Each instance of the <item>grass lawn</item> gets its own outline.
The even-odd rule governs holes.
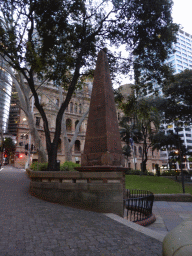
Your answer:
[[[182,188],[182,184],[170,179],[164,177],[150,176],[129,175],[126,175],[125,178],[125,185],[126,189],[134,189],[147,190],[154,193],[155,194],[170,194],[183,193]],[[192,196],[192,185],[185,185],[185,193],[190,193]]]

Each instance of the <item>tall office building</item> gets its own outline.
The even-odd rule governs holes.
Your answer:
[[[176,52],[172,54],[167,61],[167,62],[171,64],[175,71],[174,75],[175,74],[177,74],[187,69],[192,69],[192,35],[191,35],[187,33],[182,30],[179,30],[177,37],[177,43],[173,46]],[[183,125],[183,127],[179,127],[179,134],[183,143],[189,151],[192,151],[192,126],[187,126]],[[163,123],[161,127],[165,132],[166,134],[173,133],[171,132],[176,133],[176,128],[174,124],[171,124]],[[165,160],[164,164],[165,163],[167,162],[168,155],[166,151],[161,151],[160,154],[161,158]],[[192,165],[191,165],[187,162],[182,166],[186,169],[191,169]]]
[[[5,63],[3,59],[0,59],[0,132],[5,133],[7,132],[8,127],[8,123],[10,106],[11,96],[12,86],[12,82],[11,77],[6,71],[5,67]]]
[[[170,56],[167,62],[171,64],[175,71],[175,74],[179,73],[186,69],[192,69],[192,35],[189,34],[181,30],[179,30],[177,38],[177,42],[178,43],[174,44],[175,53],[171,55]]]
[[[15,136],[16,138],[17,132],[17,128],[18,128],[20,112],[19,103],[18,93],[17,92],[14,84],[13,83],[11,97],[10,110],[9,115],[8,128],[8,132],[9,136]]]

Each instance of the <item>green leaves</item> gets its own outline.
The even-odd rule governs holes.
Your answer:
[[[174,120],[179,119],[182,121],[190,123],[192,119],[192,70],[186,70],[176,75],[171,79],[165,80],[163,91],[167,100],[167,106],[165,110],[165,114],[167,119],[174,121]]]

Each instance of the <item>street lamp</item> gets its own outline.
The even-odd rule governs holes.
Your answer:
[[[184,175],[182,165],[182,159],[181,150],[181,146],[179,137],[178,132],[179,128],[176,126],[175,131],[176,129],[178,140],[178,146],[179,150],[176,151],[179,153],[180,163],[181,173],[182,181],[182,185],[183,193],[185,193],[184,177]]]

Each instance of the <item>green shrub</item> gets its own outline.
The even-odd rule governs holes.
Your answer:
[[[41,163],[35,162],[31,164],[30,169],[32,169],[34,171],[47,171],[48,163]]]
[[[62,165],[61,163],[60,170],[61,171],[77,171],[73,168],[77,167],[81,167],[79,166],[81,165],[73,162],[68,161],[64,162]]]
[[[149,172],[148,170],[147,175],[150,176],[154,176],[154,173],[153,172]]]
[[[165,170],[167,171],[163,171],[161,175],[164,176],[175,176],[179,175],[179,172],[174,170]]]
[[[141,171],[139,170],[133,170],[131,169],[126,171],[126,175],[140,175],[141,173]]]

